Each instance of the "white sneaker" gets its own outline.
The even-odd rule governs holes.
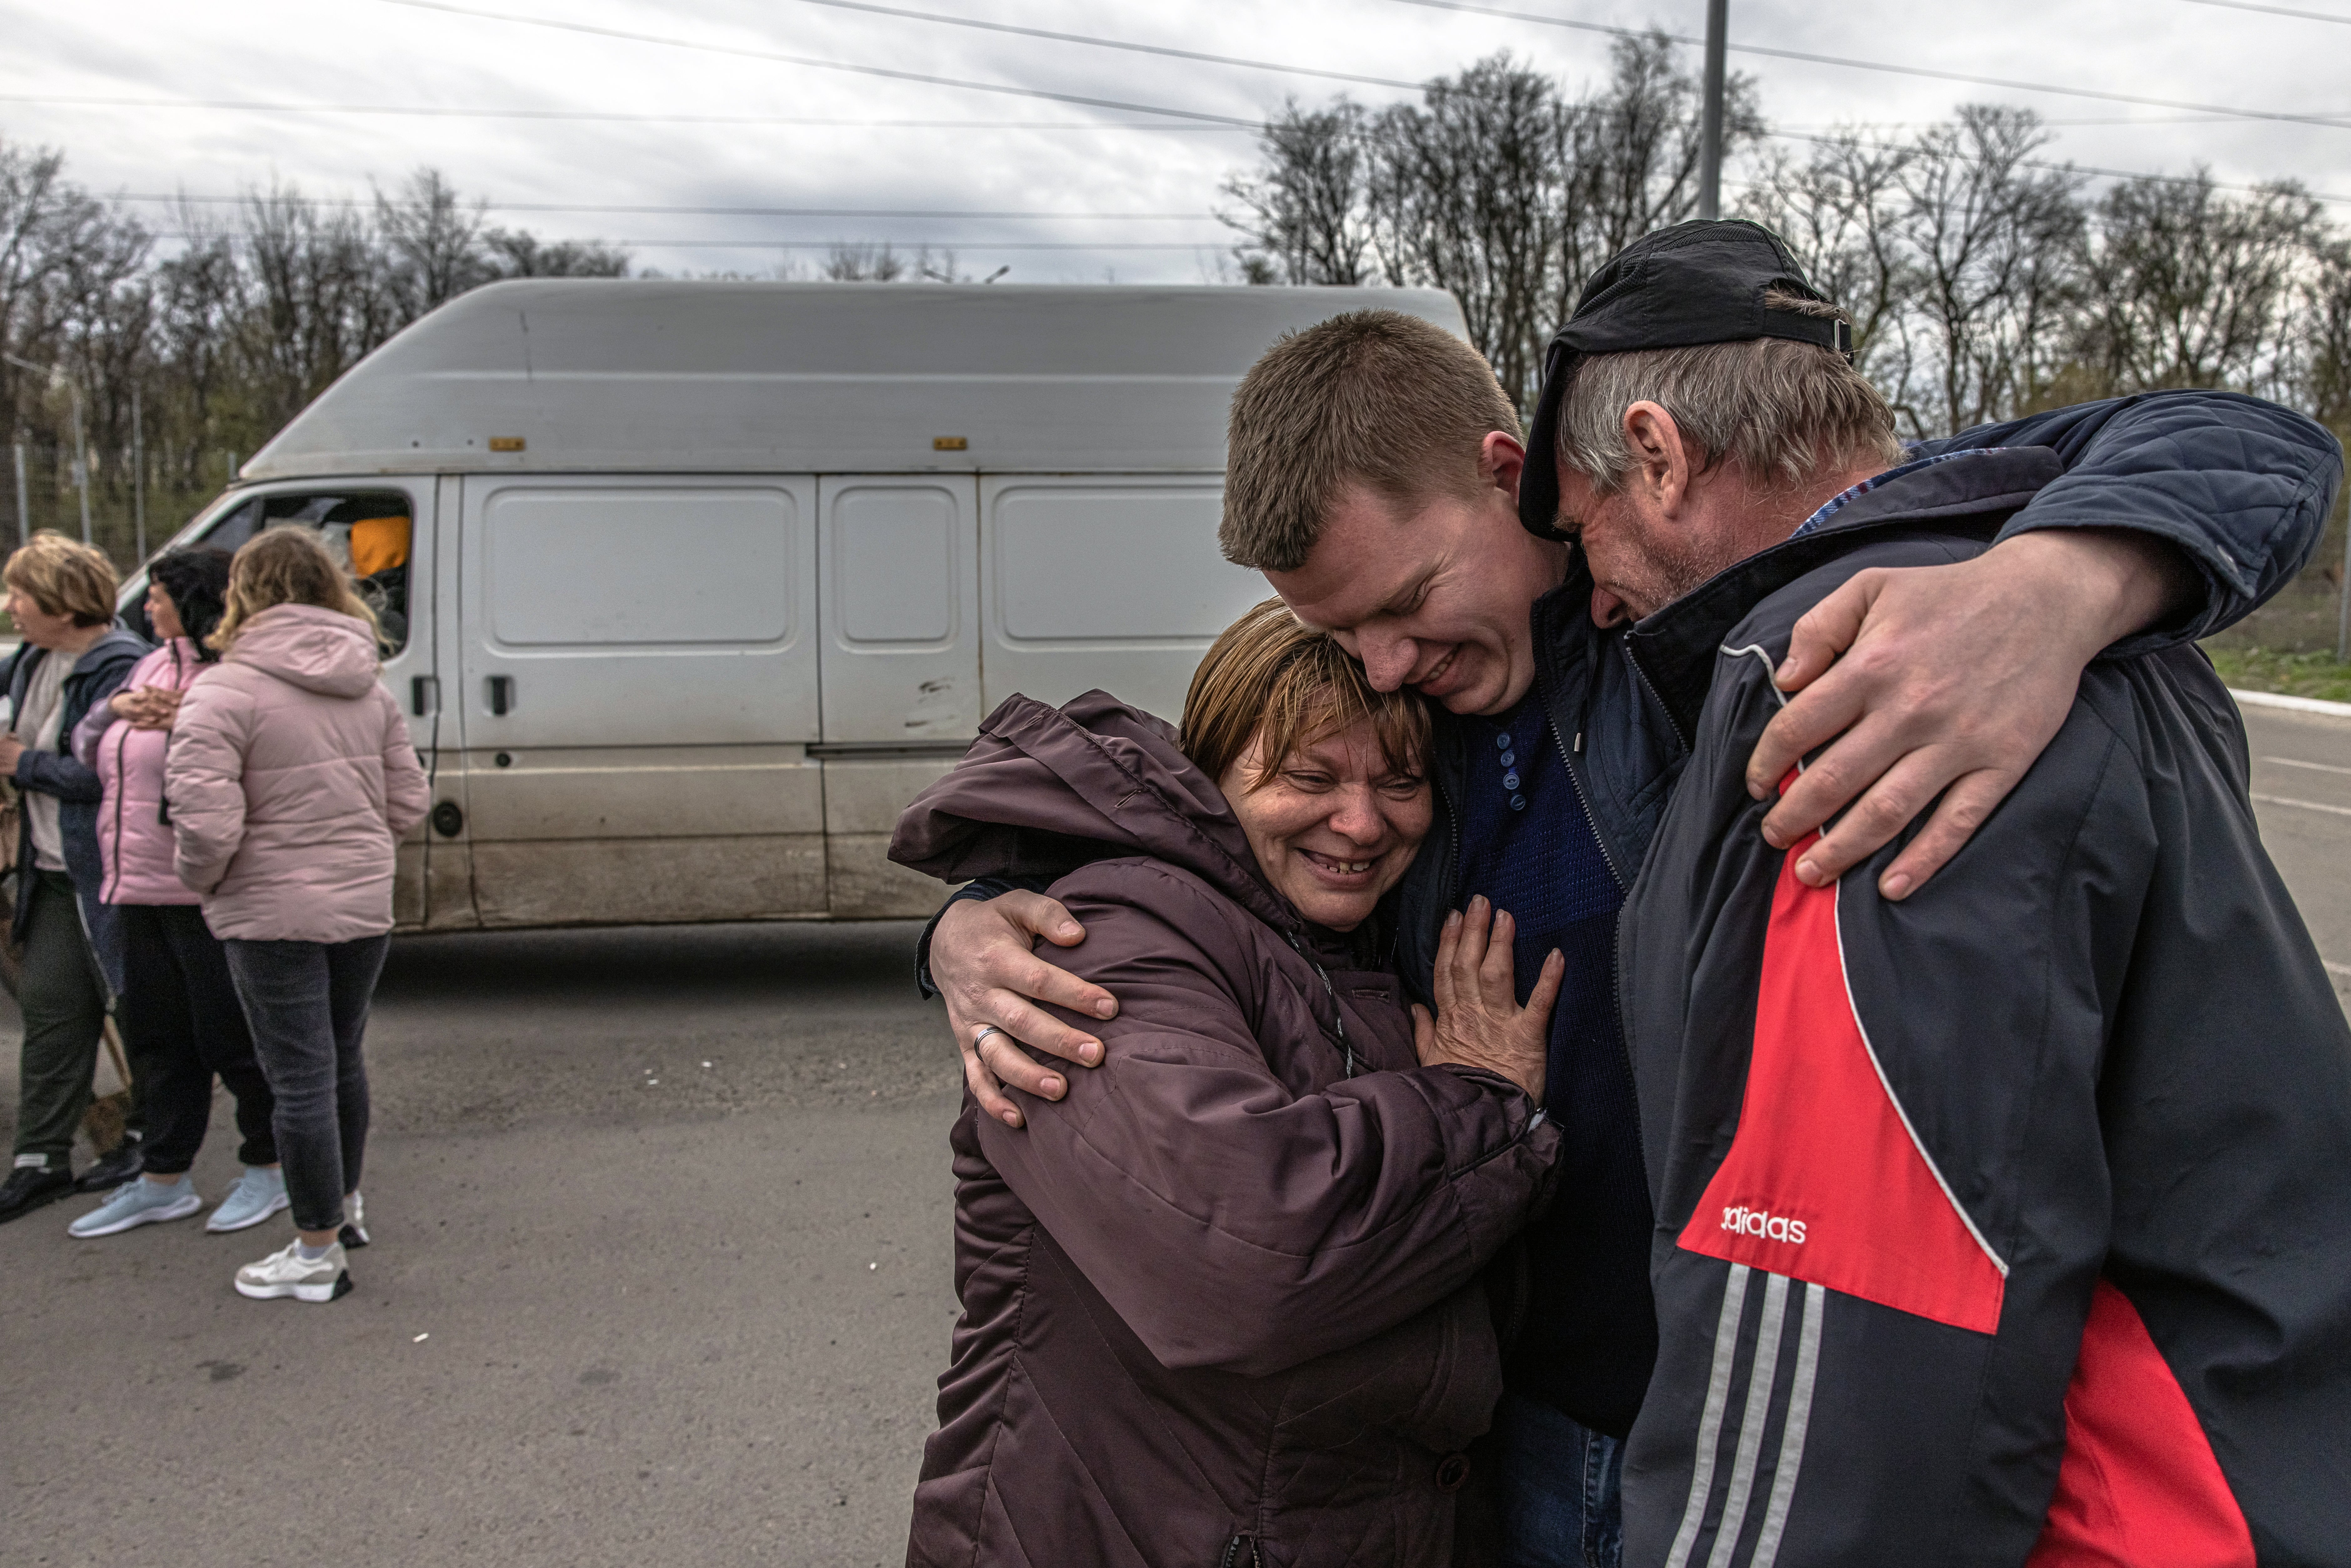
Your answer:
[[[348,1249],[363,1249],[370,1244],[371,1238],[365,1227],[363,1197],[355,1191],[346,1196],[344,1207],[346,1218],[339,1231],[339,1242]]]
[[[307,1262],[300,1258],[298,1240],[255,1263],[238,1269],[234,1281],[238,1293],[256,1301],[288,1297],[313,1303],[329,1302],[352,1290],[344,1247],[340,1241],[330,1244],[320,1259]]]
[[[191,1180],[185,1175],[171,1184],[154,1183],[138,1176],[115,1189],[99,1207],[75,1219],[68,1227],[68,1235],[78,1239],[92,1239],[117,1234],[141,1225],[174,1220],[190,1217],[204,1207]]]

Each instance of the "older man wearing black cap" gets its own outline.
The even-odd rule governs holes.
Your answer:
[[[1772,786],[1798,758],[1834,742],[1760,823],[1800,886],[1828,886],[1939,797],[1927,826],[1878,856],[1876,887],[1898,900],[1946,862],[2067,721],[2085,665],[2126,636],[2173,646],[2241,615],[2297,570],[2314,541],[2341,470],[2333,438],[2300,416],[2249,399],[2179,393],[2068,410],[1901,453],[1881,399],[1845,362],[1843,319],[1814,293],[1781,241],[1752,224],[1685,224],[1638,241],[1596,276],[1553,350],[1531,440],[1474,353],[1425,325],[1374,311],[1340,318],[1276,346],[1236,395],[1228,481],[1226,553],[1261,570],[1305,622],[1332,628],[1383,688],[1412,684],[1448,710],[1432,760],[1440,815],[1395,908],[1398,967],[1424,996],[1444,915],[1473,894],[1514,912],[1521,977],[1555,946],[1571,961],[1552,1034],[1547,1108],[1569,1131],[1561,1198],[1489,1283],[1513,1333],[1505,1402],[1477,1473],[1498,1502],[1510,1563],[1614,1564],[1624,1437],[1642,1412],[1659,1344],[1649,1277],[1657,1175],[1673,1152],[1642,1144],[1673,1081],[1645,1072],[1639,1103],[1618,1005],[1617,917],[1691,755],[1690,713],[1667,701],[1633,654],[1650,615],[1731,565],[1901,486],[1906,456],[1965,467],[1988,448],[2034,446],[2040,483],[1970,517],[1995,546],[1850,578],[1821,601],[1776,656],[1780,686],[1807,686],[1754,740],[1747,778]],[[1081,940],[1065,911],[1029,893],[951,907],[928,949],[980,1107],[1010,1122],[1042,1110],[998,1086],[1057,1099],[1057,1076],[982,1025],[1082,1065],[1102,1048],[1069,1018],[1108,1017],[1114,999],[1032,957],[1031,940]],[[1610,380],[1659,352],[1698,361],[1654,387]],[[1750,1464],[1746,1494],[1767,1515],[1776,1470]],[[1729,1511],[1719,1489],[1697,1504],[1706,1525]],[[1833,833],[1808,835],[1858,795]]]

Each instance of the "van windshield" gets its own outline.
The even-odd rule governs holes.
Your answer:
[[[312,529],[333,558],[350,575],[356,591],[376,613],[388,656],[401,652],[408,641],[410,567],[413,527],[409,497],[399,491],[339,489],[277,493],[256,497],[222,516],[195,543],[233,552],[259,532],[280,526],[300,526]],[[144,621],[143,607],[135,618]]]

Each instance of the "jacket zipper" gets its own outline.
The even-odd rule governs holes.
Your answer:
[[[122,862],[122,836],[124,784],[126,780],[125,759],[129,732],[127,728],[118,741],[117,757],[117,787],[115,791],[114,834],[114,854],[110,894],[119,894]],[[120,901],[117,897],[110,895],[102,898],[102,902],[112,903]]]
[[[1546,722],[1565,764],[1586,823],[1625,895],[1629,895],[1630,885],[1593,813],[1574,757],[1546,702]],[[1624,1011],[1621,983],[1622,904],[1612,932],[1610,975],[1611,1004],[1618,1021],[1621,1052],[1630,1081],[1637,1085],[1637,1070],[1631,1048],[1631,1030]],[[1662,712],[1666,712],[1664,702],[1629,649],[1629,632],[1623,634],[1623,653],[1643,689]],[[1636,1113],[1634,1128],[1636,1150],[1646,1173],[1648,1167],[1645,1134]]]
[[[1332,1007],[1333,1026],[1328,1032],[1339,1048],[1343,1058],[1343,1077],[1350,1079],[1356,1075],[1356,1061],[1344,1028],[1343,1012],[1327,970],[1308,950],[1301,938],[1292,933],[1288,938],[1292,948],[1315,970]]]
[[[1218,1568],[1261,1568],[1262,1561],[1259,1553],[1256,1538],[1237,1532],[1228,1542],[1219,1562]],[[1241,1556],[1241,1550],[1245,1545],[1249,1550],[1246,1557]]]

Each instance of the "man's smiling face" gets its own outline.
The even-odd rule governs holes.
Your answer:
[[[1474,494],[1443,493],[1399,503],[1357,485],[1342,488],[1305,562],[1296,570],[1264,574],[1302,622],[1330,632],[1362,664],[1374,688],[1387,692],[1408,685],[1458,715],[1508,712],[1527,692],[1534,674],[1531,615],[1534,601],[1562,580],[1566,547],[1533,538],[1519,525],[1514,495],[1523,451],[1509,435],[1489,434],[1480,458],[1481,486]]]

